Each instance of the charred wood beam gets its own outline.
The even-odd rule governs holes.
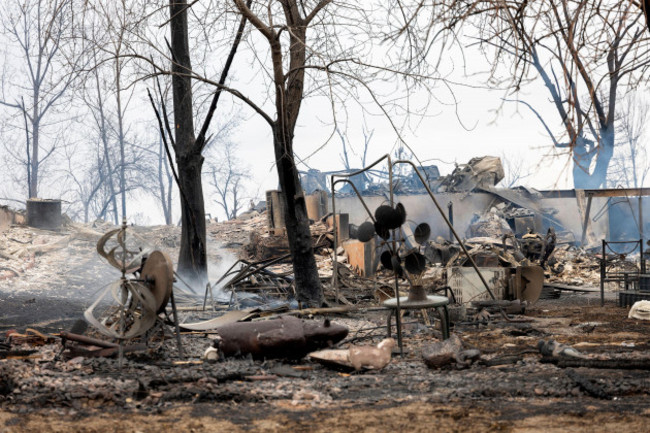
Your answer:
[[[605,369],[638,370],[650,370],[650,358],[636,359],[619,359],[615,358],[611,359],[586,359],[570,358],[548,357],[543,357],[539,362],[546,363],[551,363],[561,368],[580,368],[578,367]]]
[[[577,384],[580,389],[585,393],[593,397],[601,399],[605,399],[609,400],[613,397],[605,391],[601,386],[592,382],[584,376],[569,368],[566,372],[567,377]]]

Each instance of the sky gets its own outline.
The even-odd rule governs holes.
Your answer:
[[[445,87],[434,89],[442,102],[432,101],[425,118],[413,116],[410,120],[411,128],[401,136],[418,158],[426,164],[437,165],[442,175],[450,173],[457,164],[467,163],[471,158],[488,155],[509,159],[509,164],[522,167],[520,184],[539,189],[571,189],[572,183],[568,154],[556,155],[550,140],[539,121],[528,108],[521,104],[502,101],[508,95],[503,89],[487,90],[479,78],[459,77],[470,86],[454,86],[453,97]],[[278,188],[271,131],[267,123],[250,109],[235,102],[235,108],[224,106],[225,112],[238,118],[239,126],[233,129],[230,139],[238,144],[237,154],[250,178],[247,183],[247,196],[251,196],[255,202],[265,199],[265,191]],[[300,170],[311,168],[326,171],[340,170],[344,168],[341,161],[342,145],[331,124],[331,104],[327,98],[305,98],[299,116],[294,145]],[[398,145],[397,136],[384,116],[363,116],[356,104],[351,102],[336,110],[345,110],[348,116],[347,122],[340,124],[347,134],[351,164],[360,168],[364,141],[363,130],[374,131],[369,147],[367,162],[372,162],[387,153],[393,153]],[[545,89],[534,82],[520,92],[519,97],[534,106],[552,123],[558,118],[556,112],[544,93]],[[225,214],[215,201],[211,187],[204,182],[206,212],[223,220]],[[152,224],[162,223],[162,215],[154,215],[149,211],[143,221]],[[246,80],[240,78],[237,84],[246,90],[255,99],[255,87],[249,87]],[[175,220],[180,215],[178,205],[174,212]],[[414,94],[413,99],[423,99],[425,95]],[[151,203],[142,207],[151,210]]]

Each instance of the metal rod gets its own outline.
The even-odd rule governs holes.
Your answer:
[[[448,217],[451,225],[452,227],[454,223],[453,210],[453,202],[449,201],[447,205],[448,209]],[[449,240],[452,241],[453,241],[453,234],[450,228],[449,233]]]
[[[644,238],[644,234],[643,213],[643,197],[639,195],[638,200],[638,206],[639,228],[640,238],[642,239]]]
[[[400,352],[400,356],[404,357],[403,356],[403,349],[401,327],[401,322],[400,305],[399,307],[400,297],[399,290],[397,278],[397,274],[395,271],[394,276],[395,293],[396,301],[396,308],[395,312],[396,316],[396,328],[398,341],[398,345]],[[393,314],[390,311],[389,314]]]
[[[400,297],[397,278],[398,278],[396,269],[394,271],[394,277],[396,301],[396,324],[398,336],[398,343],[400,350],[400,356],[403,357],[403,351],[401,329],[401,310]],[[395,208],[394,204],[393,177],[393,164],[390,155],[386,155],[388,164],[389,182],[389,186],[390,204],[391,208]],[[398,254],[396,243],[395,229],[393,230],[392,237],[392,248],[393,254]]]
[[[83,343],[88,345],[92,345],[107,348],[117,348],[120,344],[105,341],[97,339],[84,335],[72,333],[65,331],[61,331],[59,335],[63,339]]]
[[[497,299],[483,276],[474,260],[470,255],[453,226],[447,218],[438,202],[417,167],[411,161],[405,160],[398,160],[393,162],[393,164],[398,164],[402,163],[411,165],[418,176],[441,216],[451,231],[470,262],[470,263],[481,280],[487,291],[492,299]]]
[[[601,271],[600,291],[601,301],[601,307],[605,306],[604,305],[604,286],[606,275],[606,243],[607,243],[605,239],[603,239],[602,242],[602,248]]]
[[[174,318],[174,323],[176,338],[177,345],[179,353],[179,357],[184,360],[184,353],[181,341],[179,323],[178,316],[173,289],[170,296],[172,305],[172,310]]]
[[[587,205],[584,218],[582,230],[581,244],[584,246],[586,239],[587,230],[588,226],[591,206],[592,204],[593,194],[589,193],[588,196]]]
[[[332,212],[333,232],[334,242],[333,261],[333,265],[332,286],[335,290],[336,302],[337,304],[339,301],[338,274],[338,263],[337,259],[338,241],[338,234],[336,220],[335,192],[335,183],[334,179],[335,175],[330,176],[331,184],[331,190]]]

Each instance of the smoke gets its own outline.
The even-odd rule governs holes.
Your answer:
[[[219,254],[221,259],[217,262],[212,261],[208,263],[208,277],[211,284],[216,283],[232,266],[239,258],[231,251],[222,247]],[[227,282],[228,278],[224,278],[219,284],[216,288],[220,290],[223,288],[223,284]]]

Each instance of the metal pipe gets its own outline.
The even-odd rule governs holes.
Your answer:
[[[334,288],[336,296],[336,302],[339,303],[338,273],[338,262],[336,258],[337,254],[338,246],[338,236],[336,220],[335,193],[335,183],[334,176],[336,175],[331,175],[330,180],[331,178],[332,215],[333,227],[334,246],[333,257],[333,264],[332,287]]]
[[[601,302],[601,307],[605,306],[604,305],[604,286],[606,275],[606,242],[605,238],[602,241],[602,248],[601,271],[600,288]]]
[[[589,193],[588,196],[584,219],[583,224],[582,230],[581,245],[584,246],[586,241],[587,231],[589,220],[591,206],[592,204],[593,194]]]
[[[91,345],[107,348],[117,348],[120,344],[105,341],[83,335],[72,333],[65,331],[61,331],[59,335],[63,339]]]
[[[454,222],[453,213],[453,202],[449,201],[447,205],[448,209],[448,217],[451,225],[452,227]],[[449,240],[452,241],[453,241],[453,234],[451,230],[449,230]]]
[[[397,271],[395,268],[394,271],[395,297],[396,299],[396,324],[398,339],[398,344],[400,351],[400,356],[403,357],[403,350],[401,330],[401,310],[400,297],[397,278],[398,278]],[[390,205],[394,210],[393,172],[393,164],[390,155],[386,155],[388,164],[389,182],[389,193]],[[393,229],[392,238],[392,248],[393,254],[397,254],[397,249],[395,231]]]

